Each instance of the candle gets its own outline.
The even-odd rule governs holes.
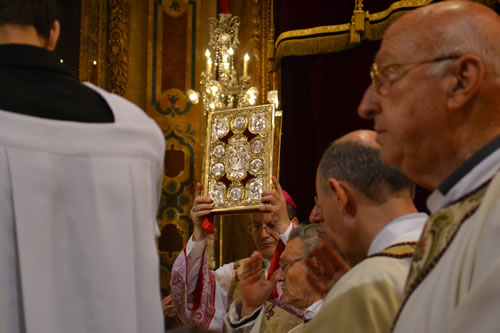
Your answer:
[[[92,73],[91,82],[96,85],[98,85],[98,78],[97,61],[95,60],[93,60],[92,65]]]
[[[247,77],[248,66],[248,62],[250,58],[248,54],[246,53],[244,57],[243,75],[243,77]]]
[[[211,72],[212,61],[211,58],[208,58],[207,61],[206,72],[209,76]]]
[[[208,76],[211,72],[212,61],[210,57],[210,52],[207,48],[205,54],[205,55],[207,59],[206,64],[206,74],[208,74]]]

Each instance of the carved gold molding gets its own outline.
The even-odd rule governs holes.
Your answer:
[[[80,42],[79,71],[79,79],[82,81],[89,81],[103,88],[118,94],[123,95],[126,89],[128,81],[128,58],[129,26],[129,9],[130,5],[128,0],[82,0],[81,5]]]
[[[106,21],[107,1],[91,0],[82,0],[81,5],[80,43],[79,70],[79,79],[82,81],[89,81],[101,86],[100,82],[105,82],[105,60],[104,50],[106,49]]]
[[[272,0],[254,0],[252,10],[252,47],[258,56],[260,76],[260,89],[261,93],[259,97],[261,105],[268,103],[267,98],[267,93],[271,90],[277,90],[277,76],[272,71],[272,58],[274,54],[274,30],[272,18]]]
[[[109,30],[108,34],[109,38],[108,43],[108,65],[107,70],[109,78],[108,79],[108,90],[119,95],[124,95],[128,81],[128,51],[129,15],[129,0],[109,0],[109,8],[108,12],[109,16]]]

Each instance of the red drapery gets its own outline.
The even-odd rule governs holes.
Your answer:
[[[314,204],[316,168],[323,152],[332,141],[351,131],[364,128],[373,129],[371,121],[362,120],[357,114],[357,108],[365,90],[370,85],[369,70],[380,43],[363,41],[360,46],[343,52],[305,56],[291,56],[283,58],[281,62],[281,102],[283,113],[283,133],[281,153],[280,182],[294,198],[297,203],[300,222],[306,220]],[[316,0],[313,4],[304,9],[304,2],[299,0],[274,0],[274,18],[276,37],[282,32],[319,26],[341,24],[350,22],[354,7],[354,1]],[[372,13],[387,9],[393,1],[387,0],[365,2],[364,9]],[[417,188],[417,207],[424,211],[427,192]]]
[[[219,0],[220,10],[222,13],[227,14],[229,11],[230,1],[228,0]]]

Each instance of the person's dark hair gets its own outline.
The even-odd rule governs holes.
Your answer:
[[[296,208],[291,205],[287,203],[286,205],[287,209],[287,214],[290,220],[291,220],[296,217],[297,217],[297,212]]]
[[[328,192],[328,179],[332,178],[349,183],[374,202],[379,203],[385,202],[389,197],[408,192],[410,197],[413,197],[415,186],[408,178],[397,169],[386,164],[382,161],[379,150],[373,147],[365,146],[358,143],[345,141],[346,142],[333,142],[323,155],[319,164],[319,172],[321,179],[323,190]]]
[[[56,0],[0,0],[0,27],[10,24],[13,25],[33,25],[40,36],[46,39],[49,37],[50,28],[55,20],[57,11]]]

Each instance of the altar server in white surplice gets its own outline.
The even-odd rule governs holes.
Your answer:
[[[18,1],[0,0],[0,136],[0,331],[8,333],[32,332],[49,333],[117,333],[160,332],[164,331],[159,284],[159,263],[155,240],[158,235],[156,217],[163,163],[164,139],[159,127],[133,104],[116,95],[108,93],[90,84],[83,85],[71,75],[52,51],[55,47],[59,33],[59,23],[55,19],[55,1],[31,0]]]
[[[480,4],[463,1],[446,1],[420,8],[398,19],[386,32],[372,70],[373,83],[367,90],[358,111],[362,117],[374,119],[377,141],[381,144],[383,159],[399,168],[414,181],[434,191],[427,201],[432,214],[427,222],[413,258],[405,289],[406,296],[394,326],[394,332],[498,332],[500,325],[500,246],[500,84],[500,18],[495,12]]]

